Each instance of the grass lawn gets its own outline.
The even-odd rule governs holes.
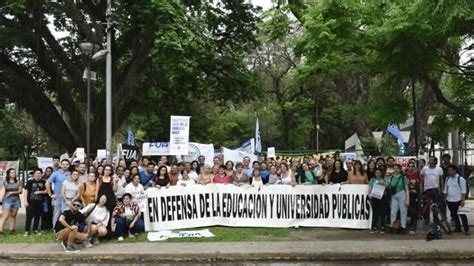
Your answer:
[[[160,242],[224,242],[247,241],[285,241],[298,240],[291,238],[290,233],[296,229],[290,228],[249,228],[227,227],[210,227],[209,230],[216,236],[211,238],[193,238],[171,239]],[[24,230],[17,230],[17,235],[10,235],[8,230],[4,230],[5,237],[0,239],[0,243],[52,243],[56,242],[53,232],[43,232],[42,235],[36,235],[32,234],[27,237],[23,237]],[[123,242],[128,243],[143,242],[147,242],[147,233],[145,232],[132,239],[126,237]],[[104,243],[118,243],[115,237],[114,238],[101,240]],[[300,228],[299,231],[313,231],[318,230],[317,228]],[[196,228],[194,229],[182,229],[185,230],[199,230],[204,228]],[[329,230],[326,228],[322,230]]]

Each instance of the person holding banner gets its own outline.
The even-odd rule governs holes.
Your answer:
[[[192,169],[192,167],[191,163],[187,162],[184,162],[184,170],[188,171],[189,175],[190,178],[196,181],[197,181],[197,180],[199,176],[196,170]]]
[[[226,166],[222,165],[220,165],[218,169],[218,171],[217,175],[214,175],[213,178],[213,183],[217,183],[226,184],[232,183],[232,179],[231,176],[226,175]]]
[[[182,174],[182,178],[178,180],[177,185],[178,186],[183,186],[194,185],[196,184],[194,180],[190,179],[189,176],[188,172],[185,170],[183,170]],[[201,169],[203,169],[202,167]]]
[[[260,170],[256,168],[254,168],[251,181],[251,186],[255,186],[259,187],[264,185],[261,177]]]
[[[236,170],[232,177],[233,184],[239,186],[245,184],[249,184],[249,177],[245,171],[244,170],[244,164],[240,162],[237,162],[235,166]]]
[[[225,164],[225,175],[230,177],[231,179],[232,177],[233,176],[235,171],[234,170],[234,163],[230,160],[228,160]]]
[[[295,175],[292,175],[289,170],[288,165],[285,163],[281,163],[280,166],[280,170],[281,184],[286,185],[290,185],[295,186],[297,183],[295,177]]]
[[[20,194],[22,193],[23,189],[22,183],[18,181],[16,170],[10,167],[6,172],[5,179],[3,182],[3,186],[0,187],[0,193],[3,197],[2,202],[2,216],[0,222],[0,238],[4,237],[3,229],[5,224],[8,219],[10,219],[10,234],[16,234],[15,228],[16,222],[16,218],[18,210],[21,206]]]
[[[132,196],[132,201],[136,203],[140,206],[145,206],[144,201],[146,200],[145,195],[145,191],[143,186],[140,182],[140,176],[135,174],[132,178],[132,182],[128,184],[125,188],[125,193],[131,194]]]
[[[339,160],[335,160],[333,164],[333,169],[330,174],[330,178],[329,180],[331,184],[339,184],[337,183],[345,184],[347,181],[348,176],[347,172],[343,167],[342,161],[338,159]]]
[[[401,165],[397,164],[393,166],[393,171],[392,176],[389,183],[390,189],[391,195],[392,193],[390,208],[390,221],[392,225],[392,232],[394,232],[393,226],[397,218],[397,214],[400,210],[400,234],[405,234],[406,229],[407,217],[407,209],[410,203],[409,196],[409,183],[407,178],[401,173],[402,169]]]
[[[369,181],[377,176],[375,176],[376,166],[376,161],[373,159],[372,159],[368,161],[367,165],[367,169],[366,171],[368,178]]]
[[[389,180],[384,177],[383,168],[377,168],[375,171],[375,177],[370,180],[369,185],[369,190],[368,192],[373,212],[372,221],[372,225],[369,233],[377,233],[377,229],[380,234],[385,234],[385,226],[386,216],[388,212],[389,202],[389,195],[387,189],[386,189],[389,184]]]
[[[212,179],[211,170],[209,165],[205,164],[200,175],[198,177],[196,183],[202,185],[206,185],[210,183],[212,183]],[[185,169],[183,172],[183,174],[185,170],[187,172],[190,179],[195,180],[189,175],[189,171]]]
[[[274,165],[273,164],[270,168],[270,171],[269,180],[267,184],[272,185],[279,184],[277,183],[281,182],[280,178],[277,172],[278,171],[276,166]]]
[[[302,184],[315,184],[317,183],[317,179],[314,173],[314,172],[311,171],[308,164],[307,163],[303,163],[302,166],[302,174],[301,172],[299,183]]]
[[[177,185],[178,182],[181,178],[182,180],[182,175],[180,173],[176,164],[173,164],[171,167],[169,174],[170,181],[170,185],[173,186]]]
[[[366,173],[363,168],[361,161],[357,160],[355,160],[353,164],[353,170],[348,173],[348,184],[368,184],[368,177]]]

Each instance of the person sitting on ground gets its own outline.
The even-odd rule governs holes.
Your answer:
[[[231,176],[226,175],[225,169],[226,171],[226,166],[224,165],[220,165],[218,171],[217,175],[213,176],[213,183],[228,184],[232,182]]]
[[[106,206],[107,200],[106,195],[101,195],[97,203],[92,203],[88,205],[80,211],[86,216],[86,223],[85,232],[87,232],[89,236],[86,242],[84,242],[85,247],[91,247],[99,244],[99,237],[104,237],[107,233],[107,228],[110,217],[110,213]]]
[[[71,209],[65,211],[60,215],[58,220],[55,225],[55,234],[58,240],[60,240],[65,252],[72,253],[76,253],[80,251],[74,247],[74,244],[80,243],[86,241],[88,237],[88,234],[83,232],[80,227],[84,228],[85,218],[83,214],[79,210],[82,206],[82,202],[78,199],[74,199],[71,205]]]
[[[123,202],[118,204],[115,208],[112,214],[112,224],[111,228],[118,238],[119,241],[123,241],[125,235],[128,234],[129,237],[132,238],[144,230],[144,222],[141,218],[140,212],[138,204],[131,201],[132,196],[126,192],[123,196]]]
[[[132,195],[132,201],[136,203],[140,206],[144,206],[146,201],[145,192],[143,185],[141,185],[140,180],[140,176],[137,174],[132,177],[132,182],[128,184],[125,188],[125,193],[128,193]]]
[[[31,228],[31,223],[34,219],[33,226],[33,230],[35,234],[42,234],[38,231],[39,223],[40,219],[43,212],[43,201],[47,193],[45,185],[46,181],[42,179],[42,169],[37,167],[34,171],[33,179],[28,180],[26,184],[25,189],[28,193],[25,193],[26,198],[25,203],[26,211],[25,232],[24,236],[28,236]]]

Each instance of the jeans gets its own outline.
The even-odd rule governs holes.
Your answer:
[[[31,227],[31,223],[34,218],[33,227],[33,231],[37,231],[38,230],[41,214],[42,216],[43,204],[41,203],[37,204],[30,204],[26,209],[26,213],[25,230],[26,232],[30,231]]]
[[[62,213],[63,212],[69,208],[70,207],[66,205],[65,201],[61,198],[57,198],[52,201],[53,207],[53,226],[54,226]]]
[[[115,219],[116,227],[115,232],[118,237],[124,237],[126,233],[130,232],[132,234],[140,233],[140,232],[144,231],[144,221],[140,218],[137,220],[133,228],[129,228],[130,220],[127,221],[124,217],[116,217]]]
[[[391,223],[392,224],[396,221],[398,211],[400,211],[400,216],[401,228],[406,229],[407,217],[406,194],[405,191],[400,191],[393,195],[392,195],[390,207],[391,215],[390,213]]]
[[[460,218],[461,218],[462,224],[465,232],[469,232],[469,227],[467,217],[465,214],[458,215],[457,212],[461,204],[461,201],[457,201],[459,202],[447,202],[448,207],[450,211],[451,217],[454,221],[456,228],[456,229],[460,230],[461,228]]]

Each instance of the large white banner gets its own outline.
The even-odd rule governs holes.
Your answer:
[[[336,227],[366,229],[370,228],[371,216],[371,208],[368,194],[368,185],[298,185],[294,187],[289,185],[247,186],[240,186],[217,184],[210,184],[205,186],[200,185],[186,186],[173,186],[166,189],[149,188],[146,192],[147,200],[147,207],[144,212],[146,231],[153,231],[212,226],[218,225],[240,227],[292,227],[296,226],[315,227]]]
[[[10,168],[14,168],[16,170],[17,174],[18,177],[19,175],[19,161],[0,161],[0,186],[3,186],[3,181],[6,175],[6,171]]]
[[[253,154],[241,151],[237,151],[225,148],[222,148],[222,150],[224,157],[224,162],[231,161],[235,162],[233,163],[242,162],[243,158],[246,156],[250,157],[251,161],[252,162],[257,160],[257,156]]]
[[[204,144],[191,142],[190,144],[189,142],[189,151],[188,155],[184,156],[183,157],[184,161],[191,162],[198,159],[198,157],[202,155],[205,156],[205,164],[212,165],[213,165],[214,151],[214,145],[212,144]]]
[[[159,155],[167,156],[171,155],[170,152],[170,147],[169,149],[170,143],[168,142],[144,142],[142,146],[142,155],[145,156],[161,156]]]
[[[170,129],[170,153],[174,155],[188,155],[189,145],[189,138],[190,116],[171,116]]]

